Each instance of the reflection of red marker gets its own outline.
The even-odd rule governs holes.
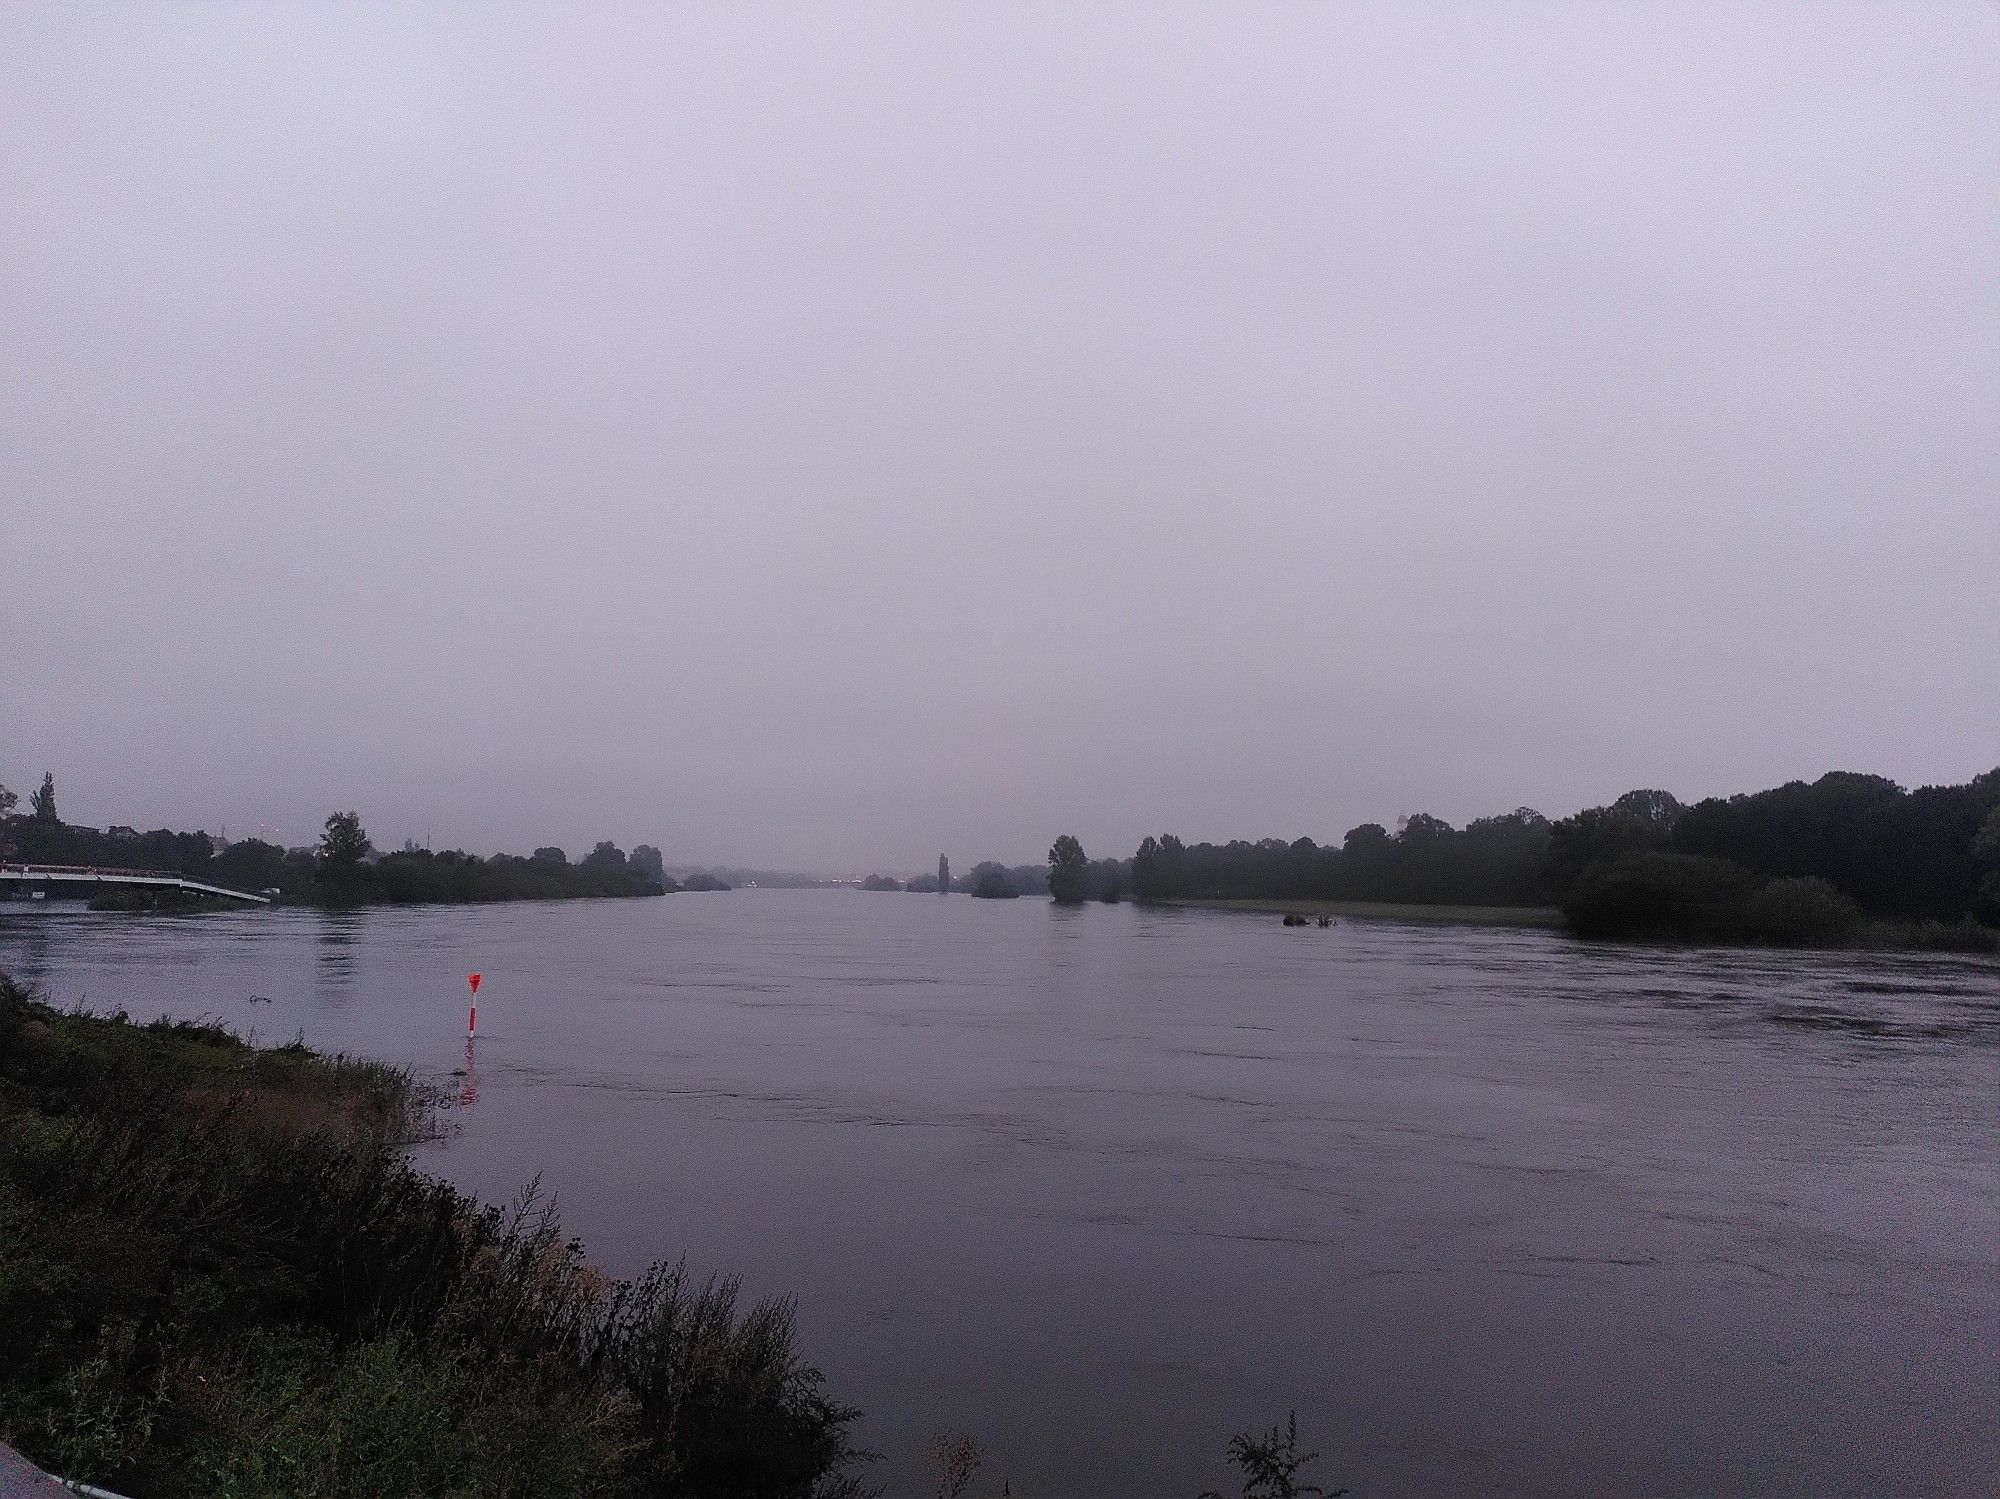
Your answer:
[[[476,999],[482,975],[476,972],[467,974],[467,980],[474,1002],[470,1005],[468,1015],[468,1041],[476,1034]]]

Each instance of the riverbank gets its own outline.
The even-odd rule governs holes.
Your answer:
[[[1553,908],[1492,906],[1404,904],[1400,903],[1279,899],[1164,898],[1145,902],[1149,905],[1199,909],[1319,916],[1414,923],[1446,924],[1498,927],[1506,926],[1561,930],[1565,925],[1561,912]]]
[[[148,1499],[384,1493],[587,1495],[856,1495],[846,1409],[821,1393],[819,1374],[793,1353],[790,1306],[766,1302],[740,1311],[733,1282],[692,1283],[672,1264],[623,1283],[597,1272],[531,1198],[501,1212],[411,1167],[401,1148],[424,1123],[426,1102],[407,1074],[379,1064],[317,1055],[300,1045],[258,1049],[214,1025],[164,1020],[145,1025],[53,1009],[0,977],[0,1435],[46,1469]]]
[[[1426,924],[1539,929],[1569,932],[1569,922],[1557,908],[1410,904],[1272,899],[1267,900],[1171,898],[1148,901],[1154,906]],[[1950,924],[1934,922],[1865,922],[1850,931],[1828,940],[1760,940],[1740,935],[1711,934],[1699,937],[1623,937],[1650,945],[1693,947],[1731,946],[1752,949],[1936,953],[1975,955],[2000,954],[2000,930],[1968,921]]]

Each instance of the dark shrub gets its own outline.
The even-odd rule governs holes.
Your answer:
[[[1860,928],[1863,915],[1854,901],[1817,876],[1775,879],[1750,898],[1746,911],[1748,934],[1755,940],[1783,946],[1834,946],[1852,938]]]
[[[975,897],[991,899],[1009,899],[1018,898],[1019,892],[1005,873],[997,869],[988,869],[978,874],[971,892]]]
[[[1726,939],[1743,934],[1747,905],[1757,886],[1753,874],[1729,860],[1643,850],[1588,867],[1579,878],[1561,908],[1573,929],[1580,937]]]

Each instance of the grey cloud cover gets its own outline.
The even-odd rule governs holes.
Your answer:
[[[79,820],[278,827],[299,842],[332,806],[358,806],[381,842],[413,835],[482,849],[646,838],[678,857],[858,869],[1037,855],[1064,829],[1106,854],[1168,827],[1191,837],[1317,835],[1423,808],[1456,821],[1527,802],[1555,813],[1653,783],[1692,797],[1854,767],[1917,782],[1962,778],[2000,762],[2000,29],[1990,5],[52,6],[25,2],[0,18],[0,778],[21,789],[52,765]]]

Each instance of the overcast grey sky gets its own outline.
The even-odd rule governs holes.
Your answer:
[[[1145,833],[1336,838],[1351,824],[1425,809],[1454,821],[1527,803],[1556,815],[1644,784],[1695,797],[1847,768],[1954,781],[2000,762],[2000,23],[1991,4],[826,4],[43,5],[14,0],[0,24],[0,779],[20,791],[54,767],[71,820],[311,833],[329,808],[356,806],[377,838],[494,848],[647,839],[679,858],[850,869],[1040,856],[1057,831],[1123,854]]]

